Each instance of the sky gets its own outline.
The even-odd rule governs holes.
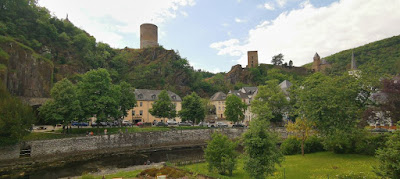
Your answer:
[[[70,21],[92,35],[100,42],[104,42],[115,48],[140,48],[140,23],[152,23],[158,26],[159,44],[165,48],[178,51],[182,58],[186,58],[195,69],[200,69],[216,73],[229,71],[233,65],[240,64],[245,67],[247,63],[247,51],[258,51],[259,63],[265,63],[270,64],[273,56],[282,53],[286,63],[291,59],[296,67],[312,62],[312,58],[317,51],[322,58],[344,50],[354,48],[375,41],[394,36],[400,35],[400,0],[112,0],[39,0],[39,5],[47,8],[55,16],[61,19],[65,19],[67,14]]]

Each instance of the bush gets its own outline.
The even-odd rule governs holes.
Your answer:
[[[376,150],[377,150],[380,148],[384,147],[385,143],[388,139],[388,135],[376,134],[367,134],[369,135],[365,135],[361,140],[357,141],[355,141],[355,153],[359,154],[370,155],[375,155]]]
[[[322,139],[316,136],[310,136],[305,142],[305,149],[304,147],[305,153],[313,153],[317,152],[324,151],[324,147],[322,143]]]
[[[389,137],[386,143],[385,142],[385,147],[381,149],[378,149],[376,153],[377,153],[376,157],[378,158],[380,164],[378,168],[377,167],[375,171],[379,176],[383,176],[383,178],[387,178],[400,179],[400,131],[397,131]]]
[[[281,151],[284,155],[292,155],[301,153],[301,141],[294,137],[289,137],[282,143],[280,147]]]

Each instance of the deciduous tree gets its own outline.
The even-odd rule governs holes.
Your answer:
[[[204,120],[206,112],[205,111],[205,107],[202,103],[201,98],[194,92],[190,95],[188,95],[183,98],[182,105],[182,109],[179,113],[183,121],[192,121],[193,123],[194,124]]]
[[[251,121],[249,129],[244,133],[243,138],[243,142],[245,154],[245,159],[244,168],[247,173],[253,178],[259,179],[263,179],[267,176],[272,175],[275,170],[276,172],[276,165],[281,163],[283,159],[283,155],[282,154],[277,146],[277,136],[274,135],[268,130],[269,128],[268,120],[262,119],[257,117]]]
[[[307,139],[311,134],[314,124],[314,123],[310,121],[303,117],[298,117],[295,122],[291,122],[290,120],[286,126],[286,128],[289,133],[293,133],[295,137],[301,140],[301,150],[303,157],[304,155],[304,144]]]
[[[242,102],[240,98],[233,94],[232,95],[228,95],[228,96],[225,103],[226,105],[224,114],[225,114],[227,120],[235,123],[243,120],[244,118],[244,113],[247,107],[247,105],[243,102]]]
[[[284,55],[280,53],[280,54],[273,56],[271,62],[273,65],[282,65],[284,60],[284,58],[283,60]]]
[[[176,117],[176,106],[172,103],[170,98],[166,90],[162,90],[158,96],[158,98],[152,105],[152,109],[149,109],[150,114],[157,117],[162,118],[172,118]]]
[[[208,168],[210,172],[214,170],[215,169],[221,174],[227,174],[232,175],[232,173],[235,168],[237,161],[236,157],[237,159],[238,154],[235,150],[237,145],[237,143],[232,141],[226,136],[216,132],[212,134],[212,140],[208,142],[207,148],[205,149],[204,154],[206,161],[208,165]]]

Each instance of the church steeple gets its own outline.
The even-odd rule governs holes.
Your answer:
[[[351,65],[351,70],[356,70],[357,68],[356,62],[354,56],[354,51],[352,51]]]

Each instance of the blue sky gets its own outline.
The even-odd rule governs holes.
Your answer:
[[[139,48],[139,27],[141,23],[155,23],[159,28],[159,43],[168,49],[178,50],[182,57],[187,58],[190,64],[197,69],[202,69],[213,72],[229,71],[232,66],[238,64],[246,65],[246,52],[252,50],[259,51],[259,63],[270,63],[271,57],[277,54],[284,53],[286,61],[293,60],[295,65],[301,65],[311,62],[316,51],[323,57],[344,50],[385,38],[400,34],[400,26],[396,25],[400,20],[400,0],[394,0],[262,0],[115,0],[111,1],[101,0],[39,0],[39,5],[46,7],[56,16],[63,19],[69,13],[69,18],[74,24],[95,36],[98,41],[105,42],[116,48]]]

